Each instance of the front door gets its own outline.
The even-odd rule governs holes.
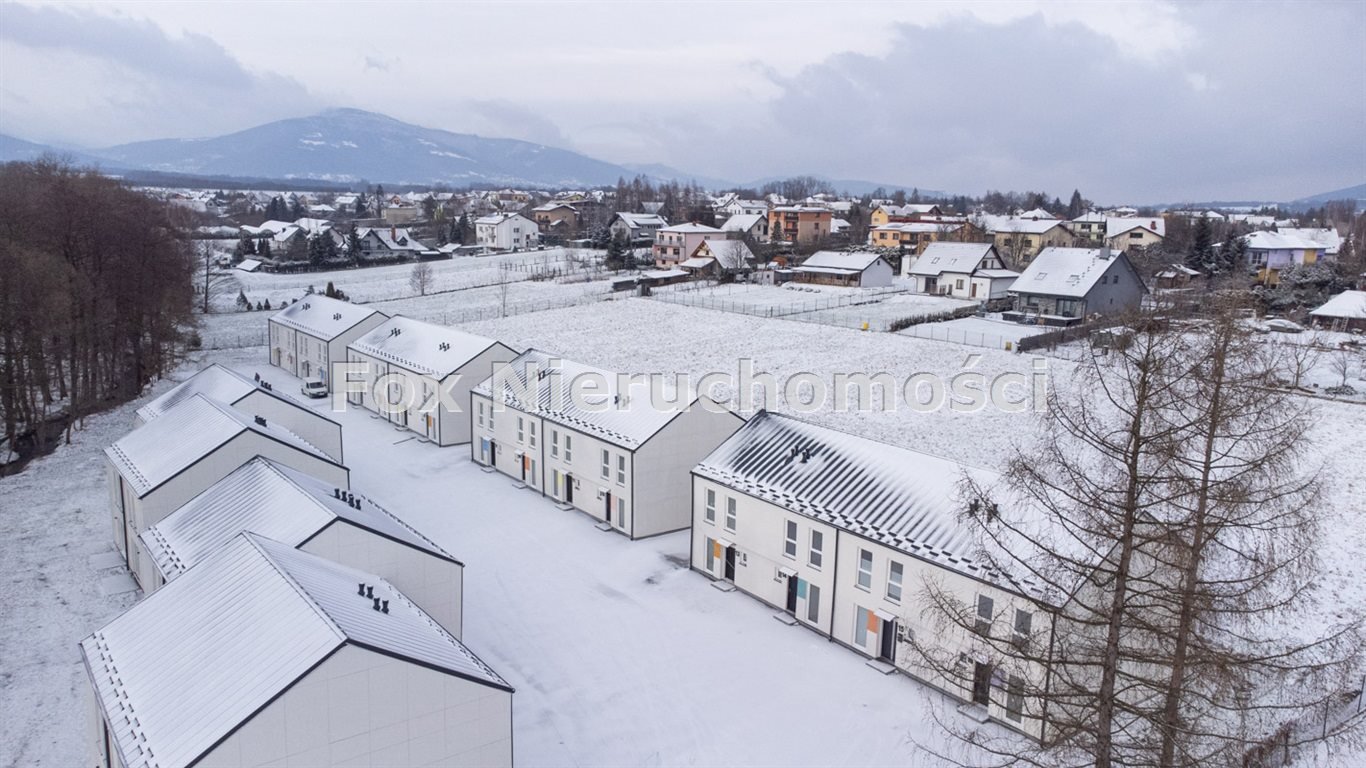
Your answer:
[[[572,475],[566,474],[564,478],[565,487],[564,498],[566,502],[572,504],[573,500],[574,481],[573,480]]]
[[[735,577],[735,559],[736,551],[734,545],[725,548],[724,553],[724,566],[723,577],[725,580],[733,582]]]
[[[972,694],[972,701],[983,706],[988,706],[990,700],[991,664],[975,663]]]
[[[978,287],[978,283],[977,285],[975,282],[970,285],[970,297],[974,299],[977,295]]]
[[[883,620],[881,630],[879,636],[881,639],[879,657],[880,659],[892,664],[895,660],[896,624],[895,620]]]
[[[489,444],[490,466],[497,467],[497,453],[498,447],[495,441],[490,441]]]
[[[612,496],[610,492],[606,492],[605,495],[604,518],[606,522],[611,523],[612,519]]]
[[[797,594],[798,590],[797,586],[798,578],[794,575],[787,577],[787,584],[785,610],[790,614],[795,615],[797,608]]]

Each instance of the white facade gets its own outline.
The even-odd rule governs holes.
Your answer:
[[[1044,732],[1035,701],[1025,700],[1023,690],[1038,690],[1046,670],[1039,662],[1000,658],[999,651],[972,631],[936,621],[925,591],[930,585],[966,605],[988,608],[980,629],[999,641],[1012,638],[1019,625],[1021,642],[1046,642],[1054,613],[1035,599],[969,574],[965,568],[974,556],[955,529],[961,529],[952,500],[940,497],[961,477],[951,462],[767,414],[760,414],[698,466],[693,475],[691,567],[791,615],[799,624],[961,700],[979,704],[990,718],[1038,738]],[[934,650],[934,658],[958,658],[953,674],[943,674],[911,646],[913,640]],[[947,551],[958,560],[937,558]],[[807,459],[794,446],[811,451]]]
[[[470,399],[473,415],[472,458],[524,483],[530,488],[612,526],[614,530],[634,539],[685,529],[690,523],[688,470],[744,422],[733,412],[709,410],[695,397],[686,410],[623,414],[606,413],[584,414],[552,404],[549,393],[535,404],[521,403],[504,398],[496,407],[492,380],[475,389]],[[551,358],[531,349],[512,363],[522,375]],[[562,361],[557,376],[569,377],[596,369]],[[649,408],[645,394],[639,396],[630,400],[631,407]],[[609,382],[616,376],[604,371]]]
[[[515,250],[535,247],[539,242],[539,229],[535,222],[519,214],[496,214],[475,219],[476,243],[485,247],[503,250]]]
[[[513,359],[517,353],[501,343],[452,329],[396,316],[349,346],[346,358],[359,369],[351,372],[349,381],[338,384],[346,389],[348,403],[374,411],[392,423],[408,429],[441,446],[460,444],[470,440],[470,415],[466,409],[471,389],[492,374],[495,365]]]
[[[270,363],[299,378],[320,377],[332,392],[332,362],[346,360],[345,350],[348,345],[387,320],[387,316],[380,311],[317,295],[312,295],[290,305],[274,315],[268,321]]]

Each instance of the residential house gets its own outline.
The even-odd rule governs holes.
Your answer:
[[[497,213],[475,219],[476,243],[487,248],[509,251],[533,248],[539,243],[539,231],[537,223],[517,213]]]
[[[1295,236],[1304,238],[1320,244],[1323,248],[1321,257],[1330,260],[1337,260],[1343,239],[1335,227],[1315,228],[1277,227],[1277,233],[1284,235]]]
[[[366,497],[267,459],[255,457],[140,534],[146,557],[138,580],[150,592],[183,575],[244,530],[350,567],[374,573],[394,584],[457,638],[461,637],[463,564],[426,537]]]
[[[1356,290],[1349,290],[1334,296],[1322,305],[1309,313],[1315,324],[1324,326],[1335,331],[1366,332],[1366,291]]]
[[[749,200],[741,199],[736,196],[716,208],[718,214],[731,218],[742,215],[751,216],[756,215],[766,217],[768,206],[767,202],[763,200]]]
[[[877,205],[870,215],[870,227],[883,226],[892,223],[917,221],[927,217],[937,217],[943,215],[939,205],[912,203],[900,206],[889,204]]]
[[[936,242],[928,245],[919,258],[903,260],[903,276],[913,281],[915,292],[984,301],[1006,297],[1007,292],[1019,275],[1005,268],[993,245],[988,243],[962,243]]]
[[[1044,209],[1037,207],[1031,210],[1022,212],[1018,214],[1017,218],[1024,220],[1038,221],[1039,220],[1058,220],[1058,217]]]
[[[664,218],[655,213],[645,214],[618,212],[613,217],[608,229],[614,237],[622,237],[632,244],[644,244],[653,243],[657,232],[668,225]]]
[[[260,416],[253,416],[196,393],[105,449],[113,540],[133,576],[147,572],[139,539],[141,533],[255,456],[265,457],[312,475],[341,488],[349,487],[349,469],[293,433]]]
[[[499,341],[397,315],[348,346],[347,359],[352,365],[347,382],[339,382],[350,404],[364,407],[442,447],[469,441],[471,418],[465,407],[471,389],[490,376],[496,365],[513,359],[517,353]]]
[[[320,377],[332,392],[333,363],[344,361],[346,347],[352,342],[387,320],[387,314],[368,306],[359,305],[318,294],[310,294],[275,313],[268,320],[268,336],[270,363],[299,378]]]
[[[690,520],[688,470],[744,423],[740,416],[705,398],[636,376],[625,381],[616,373],[569,361],[535,349],[525,352],[473,391],[470,406],[475,415],[471,454],[476,462],[493,468],[562,503],[565,509],[578,509],[633,540],[687,528]]]
[[[770,238],[800,246],[820,243],[830,237],[833,214],[828,208],[809,206],[777,206],[768,211]]]
[[[578,210],[569,204],[554,202],[533,208],[532,213],[537,226],[542,235],[556,235],[562,237],[571,236],[579,231],[580,225],[580,219]]]
[[[1071,246],[1075,236],[1064,222],[1054,219],[1027,219],[994,217],[988,220],[987,231],[992,237],[993,243],[1008,266],[1014,267],[1028,263],[1045,248]]]
[[[81,641],[80,654],[93,691],[91,727],[86,739],[94,764],[108,768],[186,768],[190,766],[389,765],[511,766],[513,761],[512,687],[394,585],[371,573],[342,565],[250,533],[241,533],[184,574]]]
[[[1105,229],[1105,244],[1112,250],[1121,251],[1138,250],[1161,244],[1165,236],[1165,220],[1160,217],[1126,219],[1120,218],[1111,218],[1106,220]]]
[[[764,243],[769,241],[768,217],[763,213],[742,213],[732,215],[722,224],[721,229],[729,237],[750,238],[759,243]]]
[[[1072,325],[1091,315],[1120,313],[1138,308],[1147,288],[1124,252],[1103,248],[1050,247],[1042,251],[1016,279],[1010,291],[1015,298],[1014,310],[1004,313],[1004,319],[1048,325]]]
[[[1204,273],[1178,262],[1173,262],[1166,268],[1156,274],[1156,287],[1160,289],[1181,289],[1190,287],[1193,283],[1205,277]]]
[[[727,236],[719,229],[706,225],[693,222],[664,227],[656,232],[652,253],[656,267],[660,269],[669,269],[688,259],[702,242],[709,239],[723,239]]]
[[[1280,272],[1295,266],[1311,265],[1318,262],[1327,248],[1323,243],[1303,236],[1273,231],[1258,231],[1243,236],[1249,269],[1256,272],[1256,278],[1259,283],[1273,285],[1279,282]]]
[[[215,363],[206,367],[160,396],[148,402],[135,412],[134,427],[140,427],[162,416],[179,404],[198,394],[220,403],[228,405],[253,417],[259,416],[293,433],[338,462],[344,461],[341,425],[326,415],[295,400],[276,393],[268,381],[251,379]]]
[[[837,251],[817,251],[793,270],[795,280],[799,282],[852,287],[883,287],[892,285],[894,272],[889,262],[878,253],[870,251],[841,252]]]
[[[942,241],[968,241],[981,239],[981,234],[974,225],[957,219],[933,221],[925,220],[891,223],[869,229],[867,245],[875,247],[896,249],[912,254],[921,254],[930,243]]]
[[[1069,228],[1083,244],[1097,246],[1103,245],[1106,238],[1106,224],[1108,217],[1100,212],[1089,211],[1069,220]]]
[[[394,226],[388,227],[363,227],[357,229],[357,235],[360,246],[360,259],[365,260],[388,259],[415,259],[419,253],[429,250],[426,245],[411,236],[406,229]]]
[[[702,241],[694,250],[688,260],[680,262],[678,266],[685,269],[694,270],[708,265],[697,263],[698,259],[712,261],[717,269],[733,272],[746,269],[757,260],[755,255],[745,241],[737,239],[712,239]]]
[[[862,655],[879,671],[899,672],[979,708],[990,719],[1038,738],[1044,733],[1042,704],[1024,697],[1023,690],[1039,690],[1045,676],[1055,607],[1042,601],[1040,588],[1026,575],[1000,573],[961,520],[970,507],[961,499],[960,484],[965,476],[986,488],[999,484],[999,476],[938,457],[897,447],[762,411],[693,468],[690,567],[714,580],[726,583],[787,615],[786,622],[811,630]],[[936,621],[932,598],[925,593],[931,586],[977,610],[976,632]],[[1002,658],[983,636],[1011,638],[1033,652]],[[960,658],[960,668],[951,674],[927,664],[914,645],[917,641],[939,658]]]

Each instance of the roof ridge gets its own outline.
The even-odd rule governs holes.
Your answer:
[[[349,638],[336,621],[327,613],[313,596],[285,569],[261,546],[260,539],[265,538],[248,531],[243,531],[239,535],[245,538],[248,542],[267,563],[280,575],[329,627],[340,642],[347,642]]]

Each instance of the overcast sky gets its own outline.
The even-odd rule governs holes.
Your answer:
[[[122,2],[0,5],[0,133],[77,148],[153,138],[216,135],[337,105],[368,109],[429,127],[543,142],[614,162],[667,164],[694,174],[738,180],[803,173],[977,193],[990,189],[1041,189],[1065,199],[1074,187],[1100,202],[1162,202],[1216,198],[1288,199],[1366,182],[1366,2],[1109,3],[992,3],[654,3],[326,4]]]

